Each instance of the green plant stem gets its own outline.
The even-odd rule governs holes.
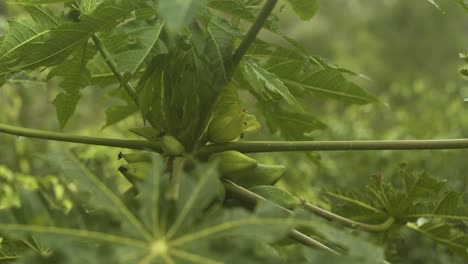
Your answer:
[[[118,71],[118,67],[114,60],[112,59],[110,54],[100,39],[97,35],[93,34],[92,37],[91,37],[96,47],[101,55],[104,59],[109,68],[113,73],[114,75],[127,92],[137,106],[139,104],[138,97],[136,91],[132,85],[124,79],[123,75]]]
[[[442,139],[438,140],[379,140],[335,141],[253,141],[233,142],[221,144],[215,144],[203,146],[198,150],[197,154],[202,156],[229,150],[235,150],[244,153],[277,152],[304,151],[347,151],[370,150],[419,150],[442,149],[468,149],[468,139]]]
[[[269,16],[274,8],[278,0],[267,0],[261,11],[256,19],[254,23],[249,30],[239,46],[235,52],[232,58],[232,68],[230,72],[232,74],[249,48],[250,46],[256,38],[256,37],[267,20]]]
[[[354,228],[358,228],[362,229],[366,231],[375,232],[382,232],[388,230],[395,222],[393,217],[390,217],[381,224],[370,224],[358,222],[341,216],[335,214],[319,207],[312,204],[300,198],[302,208],[326,219],[338,222],[347,226]]]
[[[223,182],[227,195],[240,201],[246,203],[250,206],[252,206],[261,201],[267,200],[261,196],[246,189],[232,182],[227,180],[223,180]],[[331,248],[308,236],[294,229],[293,229],[288,233],[289,238],[294,240],[306,246],[311,247],[317,248],[336,254],[340,254],[340,253]],[[279,209],[290,214],[293,212],[290,210],[276,204]]]
[[[135,105],[139,106],[139,102],[138,95],[134,87],[127,81],[125,79],[121,72],[118,69],[118,67],[114,60],[112,59],[110,54],[100,39],[97,35],[93,34],[92,39],[99,52],[104,59],[109,68],[120,83],[121,87],[122,85],[126,91],[131,98]],[[143,118],[149,122],[152,127],[156,128],[158,127],[156,121],[149,116],[143,116]]]
[[[39,130],[24,128],[2,124],[0,124],[0,132],[14,135],[19,136],[42,139],[85,144],[115,147],[132,149],[141,150],[150,150],[155,152],[162,153],[162,149],[158,143],[145,140],[128,140],[120,139],[104,138],[84,136],[66,134],[64,133],[54,132]]]

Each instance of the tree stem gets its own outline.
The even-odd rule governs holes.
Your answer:
[[[346,141],[254,141],[232,142],[221,144],[215,144],[204,146],[199,149],[197,154],[202,155],[208,155],[219,152],[230,150],[235,150],[244,153],[277,152],[304,151],[346,151],[369,150],[419,150],[442,149],[468,149],[468,139],[440,139],[438,140],[368,140]]]
[[[259,202],[267,199],[238,185],[234,183],[227,180],[223,180],[223,182],[227,195],[249,205],[254,205]],[[292,228],[288,234],[289,238],[294,240],[306,246],[311,247],[317,248],[339,255],[340,253],[316,240]],[[276,204],[279,209],[289,214],[293,213],[290,210]]]
[[[101,55],[104,59],[109,68],[113,73],[120,83],[124,88],[132,99],[135,104],[139,105],[138,97],[136,91],[132,85],[124,79],[123,75],[119,72],[118,67],[114,60],[111,58],[110,54],[100,39],[97,35],[93,34],[92,37],[91,37],[96,47]]]
[[[254,23],[249,30],[239,46],[235,52],[232,58],[232,73],[240,62],[242,58],[245,54],[253,42],[268,18],[275,6],[278,0],[267,0],[260,13]]]
[[[138,95],[134,87],[127,81],[125,79],[121,72],[119,72],[118,67],[114,60],[112,59],[110,54],[100,39],[97,35],[93,34],[92,39],[98,50],[101,55],[104,59],[109,68],[120,83],[121,87],[122,85],[126,91],[131,98],[135,105],[139,106],[139,100]],[[143,119],[148,121],[152,127],[156,128],[158,127],[156,121],[147,115],[143,115]]]
[[[359,228],[366,231],[373,232],[382,232],[388,230],[394,223],[394,218],[390,217],[381,224],[370,224],[358,222],[338,215],[314,205],[300,198],[302,208],[326,219],[338,222],[347,226],[354,228]]]
[[[162,153],[162,149],[158,143],[145,140],[131,140],[117,139],[72,135],[62,133],[39,130],[18,127],[0,124],[0,132],[14,135],[42,139],[77,143],[95,145],[114,147],[133,149],[140,150],[150,150],[155,152]]]

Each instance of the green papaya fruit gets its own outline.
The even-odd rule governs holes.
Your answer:
[[[132,183],[136,180],[138,181],[142,181],[146,179],[148,175],[151,171],[153,167],[152,163],[148,162],[135,162],[137,163],[133,163],[120,166],[118,170]]]
[[[288,209],[293,210],[298,207],[301,203],[299,199],[288,192],[279,188],[273,186],[267,185],[256,186],[248,189],[266,199],[271,201],[283,207]]]
[[[167,154],[171,156],[180,156],[184,153],[185,149],[183,145],[174,137],[169,135],[161,135],[163,136],[159,137],[159,141],[161,145],[161,147],[165,154]]]
[[[259,185],[274,185],[284,174],[286,170],[286,167],[282,165],[276,165],[258,164],[256,168],[238,171],[234,173],[224,176],[224,178],[228,179],[237,184],[246,188],[250,188]]]
[[[138,152],[123,154],[125,153],[120,152],[118,156],[118,160],[123,159],[128,163],[145,162],[151,162],[152,160],[151,156],[149,153],[143,152]]]
[[[207,134],[208,140],[213,143],[224,143],[232,141],[239,137],[243,130],[244,118],[244,113],[241,111],[237,111],[233,111],[224,113],[218,116],[215,116],[208,127]]]
[[[219,170],[222,175],[227,175],[244,170],[256,168],[258,164],[256,160],[249,157],[237,151],[223,151],[225,152],[216,153],[210,156],[209,161],[217,160],[219,163]]]
[[[214,108],[212,115],[212,119],[208,126],[207,135],[208,140],[213,143],[224,143],[232,141],[239,137],[243,132],[257,130],[261,127],[254,115],[249,115],[242,109],[241,102],[237,93],[237,89],[230,83],[224,89],[219,96]]]

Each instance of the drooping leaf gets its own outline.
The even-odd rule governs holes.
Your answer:
[[[275,74],[270,72],[259,66],[252,60],[244,60],[241,66],[242,70],[243,77],[246,81],[251,89],[261,98],[264,100],[277,101],[281,98],[285,100],[287,103],[296,108],[301,108],[300,104],[285,85]]]
[[[71,58],[54,67],[49,73],[48,78],[58,77],[60,79],[59,86],[65,92],[58,94],[53,103],[56,108],[57,115],[61,128],[65,126],[69,119],[74,113],[81,97],[81,90],[90,84],[91,80],[91,75],[86,66],[89,60],[96,54],[96,50],[90,49],[85,45],[81,50],[78,50],[71,54]]]
[[[249,51],[248,57],[257,58],[257,63],[264,69],[274,74],[289,88],[293,95],[313,94],[357,104],[364,104],[376,102],[377,98],[362,88],[346,79],[343,74],[343,70],[325,63],[319,56],[309,56],[304,54],[298,50],[293,50],[281,47],[272,47],[268,44],[257,42]]]
[[[266,118],[266,121],[272,133],[278,133],[284,138],[290,140],[304,140],[310,138],[307,134],[316,130],[321,130],[327,127],[324,123],[309,113],[289,110],[285,109],[282,107],[276,107],[264,105],[261,109],[263,114]]]
[[[63,92],[58,94],[52,103],[53,103],[56,109],[57,114],[57,118],[61,127],[64,128],[68,121],[75,112],[79,101],[81,99],[81,95],[79,92],[65,93],[64,94]]]
[[[122,106],[112,106],[105,110],[106,118],[106,123],[103,127],[107,127],[115,124],[138,112],[140,110],[139,109],[136,105],[132,104],[128,104],[130,105]]]

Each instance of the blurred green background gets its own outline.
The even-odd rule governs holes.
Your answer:
[[[311,54],[318,55],[333,63],[367,76],[369,80],[356,77],[356,82],[367,88],[381,99],[383,103],[361,106],[344,104],[340,102],[311,97],[303,100],[306,109],[328,124],[328,129],[313,132],[314,139],[321,140],[378,139],[426,139],[463,138],[468,136],[468,106],[463,104],[463,99],[468,96],[468,82],[456,74],[462,62],[458,58],[458,53],[468,51],[468,15],[451,1],[440,1],[444,14],[426,1],[388,0],[375,1],[361,0],[348,1],[340,0],[324,0],[316,17],[310,22],[298,21],[288,6],[280,3],[277,9],[283,33],[303,44]],[[466,191],[468,180],[466,173],[468,150],[439,150],[435,151],[369,151],[292,154],[256,154],[256,158],[265,162],[285,164],[289,170],[279,184],[295,194],[326,206],[326,201],[321,200],[320,189],[355,188],[364,186],[372,175],[379,174],[388,177],[398,173],[401,162],[416,170],[425,170],[433,177],[447,180],[449,185],[459,191]],[[0,122],[34,128],[60,131],[52,101],[58,91],[56,79],[45,83],[32,80],[25,82],[11,82],[0,89]],[[137,117],[128,119],[115,126],[102,129],[105,122],[104,108],[109,104],[108,89],[92,87],[86,89],[76,114],[63,132],[110,137],[131,137],[126,128],[140,126],[143,122]],[[56,148],[77,146],[72,144],[44,142],[5,135],[0,135],[0,165],[12,171],[29,175],[42,176],[56,173],[42,162],[41,155]],[[400,263],[463,263],[432,242],[409,233],[403,235],[401,239],[404,250],[400,252]],[[120,150],[101,147],[78,147],[80,152],[89,165],[100,169],[105,177],[117,177],[117,155]],[[7,29],[7,17],[22,15],[15,7],[7,8],[0,0],[0,33]],[[247,135],[246,139],[278,139],[264,128],[260,134]],[[246,105],[247,110],[253,109],[254,105]]]

